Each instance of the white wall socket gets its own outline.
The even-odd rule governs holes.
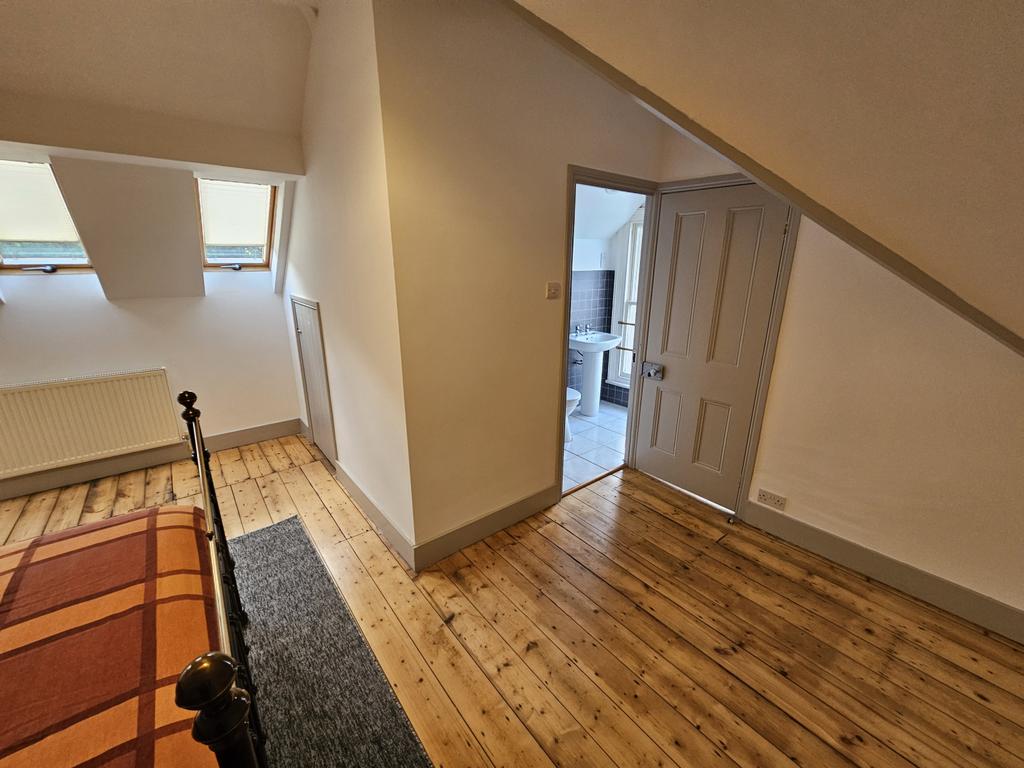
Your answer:
[[[780,495],[760,488],[757,495],[758,502],[784,512],[787,500],[786,497]]]

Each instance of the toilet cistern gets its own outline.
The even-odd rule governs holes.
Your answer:
[[[600,398],[603,353],[619,345],[622,336],[591,330],[589,324],[581,334],[578,324],[574,333],[570,334],[568,342],[569,348],[581,353],[583,360],[583,378],[581,388],[580,412],[584,415],[591,416],[598,414]]]

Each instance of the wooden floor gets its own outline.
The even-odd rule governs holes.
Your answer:
[[[415,577],[408,572],[328,472],[314,447],[297,437],[217,453],[214,471],[231,536],[299,514],[436,766],[734,766],[1014,766],[1024,768],[1024,652],[1021,647],[741,524],[727,525],[722,517],[632,470],[618,473],[574,493],[549,510],[465,550]],[[134,506],[192,497],[199,490],[189,464],[179,463],[0,503],[0,537],[12,540],[126,511]]]

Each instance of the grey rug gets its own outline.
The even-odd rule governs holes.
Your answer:
[[[358,766],[362,768],[430,768],[431,764],[383,672],[297,517],[231,540],[239,591],[250,620],[246,635],[253,678],[258,689],[257,700],[267,738],[266,746],[270,768]]]

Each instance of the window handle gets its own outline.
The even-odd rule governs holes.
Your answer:
[[[42,272],[48,274],[52,274],[57,272],[57,266],[50,264],[52,265],[29,266],[21,267],[21,271],[30,271]]]
[[[236,263],[234,264],[228,264],[220,265],[220,269],[227,269],[235,271],[240,271],[242,268],[240,264]]]

